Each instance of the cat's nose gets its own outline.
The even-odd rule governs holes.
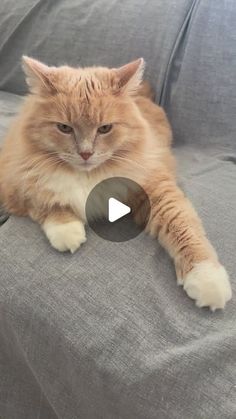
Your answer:
[[[81,152],[79,153],[81,157],[85,160],[88,160],[93,154],[93,152]]]

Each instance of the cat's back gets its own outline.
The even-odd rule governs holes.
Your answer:
[[[154,134],[160,138],[165,145],[170,146],[172,138],[172,133],[171,128],[166,115],[164,109],[154,103],[153,98],[154,96],[148,84],[144,84],[138,94],[135,98],[135,102],[139,109],[142,115],[147,122]]]

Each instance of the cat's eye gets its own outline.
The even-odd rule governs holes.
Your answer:
[[[65,124],[59,123],[57,123],[57,126],[58,130],[65,134],[69,134],[73,132],[73,128],[70,126]]]
[[[111,131],[112,127],[112,124],[105,124],[107,125],[103,125],[98,128],[97,132],[100,134],[105,134]]]

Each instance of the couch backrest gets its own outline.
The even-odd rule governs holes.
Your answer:
[[[0,89],[24,95],[26,88],[20,62],[23,54],[31,55],[49,64],[94,65],[118,66],[140,56],[144,57],[147,63],[146,76],[150,81],[156,92],[156,100],[164,105],[170,117],[176,138],[179,142],[205,144],[212,141],[222,141],[222,136],[232,143],[232,133],[235,127],[234,117],[236,108],[236,0],[84,0],[22,0],[18,2],[14,0],[1,0],[0,5]]]
[[[20,64],[22,55],[27,54],[53,65],[66,63],[77,66],[97,65],[118,66],[142,55],[147,61],[147,75],[151,80],[159,96],[171,51],[186,15],[194,0],[95,0],[46,0],[42,1],[30,0],[2,0],[0,4],[0,89],[20,94],[25,93],[26,88]]]
[[[179,143],[202,145],[206,147],[213,144],[232,148],[236,153],[236,0],[202,0],[196,2],[183,31],[176,44],[170,63],[162,96],[161,103],[167,110],[175,133]]]

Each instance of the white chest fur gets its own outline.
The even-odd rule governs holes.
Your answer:
[[[86,213],[86,205],[87,199],[90,193],[96,185],[100,184],[103,180],[117,176],[119,174],[103,171],[96,173],[97,174],[86,172],[81,172],[77,175],[73,175],[65,172],[54,172],[49,179],[45,179],[43,187],[54,193],[54,201],[63,206],[70,206],[76,214],[78,214],[82,220],[86,221],[87,218]],[[126,185],[120,182],[112,182],[112,185],[106,184],[102,185],[99,189],[99,192],[94,194],[90,200],[89,209],[89,218],[96,219],[102,217],[107,213],[107,202],[109,197],[114,196],[118,197],[122,200],[127,198],[128,191]]]

